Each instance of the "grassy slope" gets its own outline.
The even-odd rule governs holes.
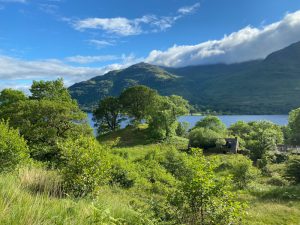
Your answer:
[[[49,196],[45,194],[34,194],[22,186],[22,175],[12,174],[0,175],[0,224],[59,224],[151,224],[144,221],[142,221],[143,217],[129,206],[132,200],[138,201],[135,191],[114,188],[102,187],[99,191],[99,196],[94,200],[87,199],[77,200],[66,198],[57,198]],[[248,201],[249,207],[246,220],[246,224],[253,225],[300,225],[300,186],[280,187],[267,184],[268,178],[264,177],[257,181],[249,190],[239,191],[237,195],[241,200]],[[127,128],[127,131],[120,131],[115,134],[106,135],[99,138],[102,143],[107,143],[113,141],[116,137],[120,137],[119,145],[114,148],[115,153],[126,153],[128,156],[128,160],[132,161],[147,154],[151,150],[170,145],[167,143],[150,143],[146,145],[141,144],[146,140],[145,132],[145,127],[140,127],[138,130],[131,128]],[[178,138],[170,141],[180,148],[187,144],[185,139]],[[127,222],[123,222],[116,218],[126,218]]]
[[[27,189],[23,187],[18,176],[10,174],[11,175],[0,175],[0,225],[17,225],[66,224],[74,225],[95,224],[113,224],[113,221],[118,221],[118,218],[126,218],[129,223],[138,224],[140,223],[140,215],[128,206],[132,198],[130,197],[121,190],[115,190],[104,187],[99,190],[99,197],[93,201],[88,199],[76,200],[68,198],[58,198],[52,197],[46,194],[33,194]]]
[[[239,192],[239,198],[248,202],[249,207],[247,213],[246,224],[253,225],[300,225],[300,186],[284,187],[273,186],[266,184],[268,178],[266,177],[258,181],[259,182],[250,187],[249,190]],[[120,137],[119,145],[116,146],[115,151],[128,154],[129,159],[133,160],[144,155],[159,144],[152,143],[149,141],[147,145],[143,145],[142,142],[147,140],[145,127],[140,127],[139,129],[127,128],[116,133],[102,136],[98,139],[105,143],[110,142]],[[180,149],[187,145],[187,140],[179,139],[172,140]],[[125,145],[129,143],[130,147]]]

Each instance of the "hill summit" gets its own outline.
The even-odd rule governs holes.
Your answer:
[[[73,98],[77,99],[82,108],[90,110],[97,104],[99,100],[106,96],[117,96],[125,89],[131,86],[138,85],[145,85],[156,90],[163,95],[169,95],[173,94],[180,95],[189,100],[191,104],[195,106],[200,110],[205,110],[209,109],[224,113],[247,114],[287,114],[290,110],[300,106],[300,41],[279,51],[272,53],[263,60],[258,60],[235,64],[221,64],[211,65],[191,66],[180,68],[164,68],[145,63],[141,63],[134,65],[122,70],[112,71],[102,76],[98,76],[86,81],[74,84],[69,89]]]

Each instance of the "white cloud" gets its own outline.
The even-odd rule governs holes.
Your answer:
[[[197,3],[191,6],[186,6],[179,9],[178,8],[178,13],[185,15],[185,14],[189,14],[194,12],[200,7],[200,3]]]
[[[77,30],[83,31],[89,29],[102,30],[110,34],[114,34],[120,36],[125,36],[138,35],[144,33],[163,31],[169,28],[173,25],[175,21],[190,13],[194,12],[201,5],[197,2],[195,5],[183,7],[178,10],[178,14],[174,16],[166,16],[146,15],[138,18],[130,19],[122,17],[110,18],[89,18],[76,21],[72,23],[73,27]]]
[[[91,39],[93,40],[88,40],[89,44],[96,46],[96,48],[100,49],[101,48],[109,46],[113,46],[114,44],[114,42],[105,40],[101,40]]]
[[[154,50],[150,53],[146,60],[149,63],[166,66],[174,67],[178,67],[190,65],[224,63],[234,63],[257,59],[265,58],[269,54],[283,48],[295,42],[300,41],[300,11],[288,14],[280,21],[260,28],[256,28],[249,26],[231,34],[219,40],[212,40],[195,45],[188,45],[174,46],[166,50],[167,51]]]
[[[109,55],[91,56],[84,56],[78,55],[76,56],[68,57],[67,56],[66,61],[71,62],[82,64],[85,64],[98,62],[102,62],[116,60],[120,59],[120,57],[118,56],[113,55]]]
[[[138,62],[143,61],[143,59],[137,58],[133,55],[124,55],[120,56],[120,62],[112,64],[102,67],[81,67],[71,66],[65,63],[60,60],[53,59],[43,60],[39,60],[31,61],[19,59],[6,56],[0,55],[0,90],[4,88],[13,88],[26,89],[28,83],[22,81],[25,80],[41,80],[39,79],[47,80],[51,80],[56,79],[60,77],[64,78],[66,85],[68,86],[80,81],[86,80],[92,77],[102,75],[112,70],[122,69]]]
[[[74,26],[77,30],[94,29],[100,29],[108,32],[109,33],[113,33],[119,35],[126,36],[139,34],[141,31],[138,25],[133,21],[135,20],[130,20],[126,18],[119,17],[117,18],[90,18],[78,21],[74,24]]]

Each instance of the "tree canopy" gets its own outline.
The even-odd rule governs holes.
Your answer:
[[[98,132],[100,133],[104,133],[110,131],[115,131],[120,128],[120,123],[124,118],[123,119],[121,115],[122,107],[119,98],[115,97],[107,97],[100,101],[98,106],[94,112],[93,114],[93,118],[97,124],[94,126],[98,127]]]
[[[49,161],[57,160],[60,154],[57,146],[58,142],[70,137],[75,137],[80,134],[92,135],[91,129],[90,129],[86,119],[86,114],[80,110],[76,102],[72,100],[67,90],[63,85],[62,79],[55,81],[46,81],[34,82],[31,88],[32,94],[29,98],[26,97],[18,91],[5,90],[1,92],[0,99],[4,99],[5,104],[0,104],[0,118],[4,119],[9,121],[10,126],[19,129],[21,135],[26,139],[31,151],[31,154],[33,158],[45,161]]]
[[[158,97],[157,91],[156,91],[145,86],[137,86],[131,87],[123,91],[120,96],[120,101],[122,105],[124,110],[128,116],[133,118],[136,122],[140,122],[143,119],[148,118],[151,109],[157,100],[157,95]]]

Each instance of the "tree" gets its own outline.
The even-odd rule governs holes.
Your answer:
[[[220,139],[224,140],[224,136],[221,134],[213,130],[207,128],[199,127],[201,128],[196,128],[191,131],[189,135],[189,145],[192,147],[194,147],[206,149],[216,147],[219,142]]]
[[[243,139],[247,139],[252,129],[250,125],[247,123],[243,121],[239,121],[234,124],[231,125],[228,129],[231,134],[235,136],[237,136]]]
[[[189,106],[188,101],[179,96],[173,95],[168,97],[161,96],[157,97],[157,103],[152,109],[150,114],[149,129],[152,135],[153,136],[161,139],[166,137],[170,137],[174,135],[178,125],[177,118],[182,115],[189,113]]]
[[[279,144],[283,143],[283,134],[281,128],[277,125],[271,122],[267,121],[260,121],[256,122],[250,122],[249,124],[251,128],[251,132],[249,133],[249,137],[245,140],[246,142],[246,148],[250,150],[250,155],[252,159],[256,162],[258,159],[262,161],[262,166],[264,166],[268,157],[268,156],[271,152],[276,150],[276,146]]]
[[[291,144],[296,145],[300,145],[300,108],[293,110],[289,113],[289,119],[287,129],[288,127],[288,142]]]
[[[185,137],[187,136],[190,125],[188,122],[184,121],[185,122],[178,122],[178,124],[176,130],[176,135],[178,136]]]
[[[20,136],[18,130],[9,127],[8,123],[3,121],[0,121],[0,173],[3,172],[7,172],[16,168],[19,163],[26,161],[29,157],[29,150],[25,140],[21,137]]]
[[[204,128],[212,130],[219,133],[226,133],[226,126],[218,117],[209,115],[209,116],[204,117],[203,119],[197,122],[194,128]]]
[[[287,161],[287,165],[285,175],[289,180],[296,184],[300,183],[300,156],[290,156],[289,160]]]
[[[8,106],[8,105],[19,101],[23,101],[27,99],[27,98],[23,92],[18,90],[8,89],[3,89],[0,94],[0,108]]]
[[[68,139],[60,143],[60,146],[62,154],[62,159],[64,162],[62,168],[62,172],[65,188],[69,193],[76,197],[80,197],[85,196],[91,193],[95,190],[97,186],[104,184],[109,180],[108,173],[110,166],[109,160],[106,156],[106,151],[105,147],[100,145],[94,137],[88,137],[80,136],[75,139]]]
[[[64,84],[63,79],[56,79],[58,80],[50,81],[33,81],[33,83],[30,89],[31,94],[30,99],[36,100],[40,100],[45,99],[50,100],[65,101],[63,102],[69,101],[73,101],[68,91],[64,86]]]
[[[145,86],[135,86],[130,88],[129,88],[122,92],[120,96],[120,101],[123,107],[125,113],[126,112],[127,113],[129,117],[133,117],[135,121],[135,122],[140,123],[143,119],[147,119],[149,117],[149,113],[156,103],[158,93],[156,91]]]
[[[50,88],[48,90],[43,84],[41,89],[37,88],[39,83],[35,83],[34,88],[31,88],[34,92],[35,97],[21,101],[14,102],[2,108],[0,117],[9,120],[10,127],[11,126],[19,129],[21,135],[26,139],[31,151],[30,153],[32,157],[38,160],[46,161],[59,162],[60,154],[57,144],[59,141],[70,137],[82,135],[92,135],[92,131],[87,123],[86,114],[80,110],[77,104],[67,93],[67,89],[62,90],[63,85],[61,86],[59,81],[57,86],[57,81],[53,81],[53,85],[49,80],[46,86]],[[55,93],[62,93],[61,98],[59,98],[59,94],[54,94]],[[53,94],[44,94],[53,92]],[[57,87],[57,91],[54,87]],[[39,89],[41,93],[38,92]]]
[[[101,100],[98,106],[94,112],[93,114],[93,118],[96,122],[96,127],[98,128],[98,132],[101,133],[105,132],[114,131],[120,128],[120,124],[123,119],[121,116],[121,112],[122,108],[119,99],[115,97],[108,97],[102,100]]]
[[[232,180],[237,188],[242,189],[247,187],[259,174],[259,170],[255,167],[253,166],[253,162],[248,157],[238,154],[237,155],[227,156],[221,159],[221,163],[218,169],[221,173],[225,174],[229,173],[232,177]]]
[[[218,176],[215,172],[217,165],[215,162],[207,160],[203,155],[197,154],[192,163],[193,163],[194,172],[189,176],[180,184],[176,193],[172,193],[170,200],[171,205],[174,205],[177,212],[177,216],[180,224],[203,225],[215,225],[240,224],[243,218],[245,205],[235,200],[234,195],[231,191],[232,187],[230,178],[225,176]]]

